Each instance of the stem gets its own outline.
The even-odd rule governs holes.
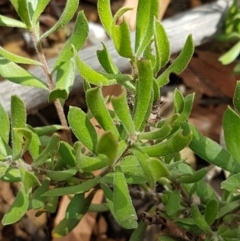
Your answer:
[[[39,60],[42,64],[42,68],[47,79],[48,86],[50,93],[53,89],[54,91],[54,86],[51,73],[50,73],[46,59],[44,54],[42,50],[42,46],[41,41],[39,44],[38,42],[38,38],[35,32],[35,30],[32,30],[31,33],[32,37]],[[71,132],[68,126],[67,120],[65,116],[63,107],[59,99],[57,99],[53,101],[58,115],[59,119],[64,130],[65,140],[70,144],[72,144]]]

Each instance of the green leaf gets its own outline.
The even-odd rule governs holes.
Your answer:
[[[240,142],[240,116],[230,107],[228,107],[224,114],[223,119],[223,123],[224,137],[227,149],[238,162],[240,162],[240,154],[239,150]]]
[[[115,169],[115,176],[113,186],[114,191],[113,192],[113,207],[115,215],[116,221],[124,228],[129,229],[133,229],[137,228],[138,225],[137,220],[137,216],[134,208],[132,202],[129,192],[129,191],[125,177],[121,170],[120,166],[116,166]]]
[[[133,232],[129,240],[130,241],[143,241],[144,239],[145,233],[147,229],[148,225],[147,227],[147,224],[142,221],[138,224],[138,226]]]
[[[75,60],[77,68],[81,76],[87,81],[92,84],[97,85],[104,85],[106,86],[110,85],[115,84],[117,83],[116,79],[109,79],[102,74],[98,72],[93,69],[88,65],[84,62],[82,61],[78,55],[77,51],[73,48],[74,52]]]
[[[72,167],[76,166],[75,165],[75,159],[73,147],[69,144],[65,142],[61,141],[60,142],[59,153],[64,162],[68,165]]]
[[[62,99],[66,100],[68,97],[74,83],[75,77],[75,65],[74,61],[70,59],[62,65],[61,66],[57,71],[55,89],[50,92],[49,97],[49,102],[53,101],[57,99]]]
[[[171,116],[168,119],[162,120],[159,122],[159,127],[155,130],[148,132],[143,132],[138,135],[138,138],[141,140],[151,140],[158,139],[158,141],[162,141],[168,137],[171,133],[173,128],[173,126],[176,122],[177,119],[178,121],[179,115],[175,114]]]
[[[170,44],[168,38],[168,37],[164,28],[160,21],[158,21],[155,17],[154,22],[154,38],[156,53],[156,63],[154,67],[154,75],[156,75],[160,69],[164,67],[168,62],[170,57]]]
[[[104,99],[100,88],[96,87],[97,88],[93,88],[87,91],[86,95],[86,99],[87,105],[89,108],[92,114],[96,119],[101,127],[106,131],[108,131],[112,132],[112,133],[117,140],[119,136],[119,134],[115,124],[114,123],[109,112],[106,107]]]
[[[81,150],[81,146],[79,144],[76,148],[76,164],[80,172],[85,172],[83,171],[89,172],[101,169],[107,166],[109,166],[110,162],[108,158],[106,157],[90,157],[86,155],[83,154]]]
[[[157,182],[161,177],[165,177],[169,176],[169,172],[167,168],[162,161],[156,158],[149,158],[148,160],[148,164],[150,169],[155,182]]]
[[[152,187],[152,190],[155,186],[155,180],[152,172],[150,168],[148,163],[149,157],[146,153],[142,151],[142,148],[140,149],[136,147],[134,147],[131,151],[137,159],[145,175],[147,181],[151,189]]]
[[[238,112],[239,114],[240,112],[240,81],[237,81],[237,82],[234,95],[233,99],[233,103],[235,108]]]
[[[13,203],[7,212],[4,216],[1,222],[2,222],[3,225],[7,225],[15,223],[21,219],[27,211],[29,206],[29,199],[31,192],[31,190],[29,190],[26,194],[25,192],[23,186],[19,191]]]
[[[92,188],[96,186],[99,182],[101,177],[98,176],[96,177],[83,182],[80,184],[72,186],[65,187],[53,189],[46,192],[41,196],[50,196],[48,197],[55,196],[60,196],[73,194],[77,194],[84,193],[88,191]]]
[[[0,161],[12,160],[12,150],[9,146],[3,139],[0,135]]]
[[[106,72],[110,74],[115,74],[119,73],[119,71],[117,67],[113,61],[107,48],[105,44],[103,43],[102,42],[103,48],[103,50],[97,50],[97,56],[100,63]]]
[[[177,182],[182,183],[195,183],[199,181],[207,174],[208,170],[207,168],[202,168],[190,175],[190,174],[180,176],[182,177],[177,178]]]
[[[32,17],[32,20],[34,24],[36,24],[40,16],[48,4],[49,4],[50,0],[39,0],[41,1],[37,1],[37,5]]]
[[[64,10],[62,14],[56,24],[50,29],[46,32],[40,37],[39,42],[40,42],[45,38],[46,38],[54,32],[58,30],[58,29],[63,27],[71,20],[75,13],[77,9],[79,4],[79,0],[67,0]]]
[[[113,19],[112,13],[111,10],[110,0],[105,0],[103,1],[98,1],[98,3],[97,5],[99,17],[103,26],[110,37],[111,37],[111,27]]]
[[[226,190],[232,193],[239,194],[240,192],[240,173],[237,173],[237,174],[229,176],[226,180],[221,183],[221,188]]]
[[[195,94],[196,93],[194,93],[187,95],[184,99],[184,107],[182,111],[178,120],[179,121],[183,122],[188,120],[188,118],[191,112],[194,100]]]
[[[213,199],[214,200],[210,200],[207,204],[205,210],[205,219],[207,223],[211,226],[213,224],[217,217],[219,210],[219,205],[218,201],[217,201]]]
[[[190,143],[192,138],[192,134],[191,131],[184,131],[181,129],[177,131],[167,140],[153,145],[147,146],[145,146],[141,148],[145,153],[152,157],[166,156],[169,155],[176,153],[180,151]]]
[[[59,202],[59,198],[56,196],[54,197],[49,197],[47,198],[47,202],[43,210],[44,211],[52,213],[56,213],[56,211],[58,207]]]
[[[153,78],[151,62],[148,60],[143,59],[137,62],[138,71],[139,77],[137,81],[136,94],[135,100],[134,107],[133,119],[136,132],[137,131],[141,131],[141,130],[145,125],[145,121],[148,120],[149,116],[148,117],[149,108],[151,108],[152,104],[151,99],[152,101],[152,92]]]
[[[10,0],[19,16],[26,25],[29,30],[32,26],[32,23],[30,18],[29,3],[27,0]]]
[[[55,133],[51,138],[47,146],[46,147],[37,158],[33,161],[32,165],[35,166],[39,166],[45,163],[49,158],[53,158],[53,157],[57,152],[59,148],[60,144],[60,139],[59,135]]]
[[[215,199],[217,200],[218,198],[216,194],[215,190],[213,190],[213,188],[207,183],[206,182],[204,179],[201,179],[198,183],[196,191],[196,193],[200,199],[203,204],[207,204],[209,201],[210,200]]]
[[[4,141],[6,143],[10,142],[9,141],[10,126],[9,121],[8,115],[4,107],[0,104],[0,121],[1,125],[0,132],[0,136]]]
[[[164,194],[168,196],[167,200],[165,204],[165,209],[168,216],[172,216],[172,215],[176,214],[176,213],[180,208],[180,203],[181,199],[180,192],[178,190],[174,190],[174,191],[169,192],[166,194]]]
[[[30,144],[28,149],[33,159],[35,159],[40,155],[41,149],[41,143],[37,134],[31,131],[31,136],[32,136]]]
[[[39,136],[41,136],[48,135],[60,130],[63,130],[63,126],[61,125],[47,125],[49,126],[34,127],[28,126],[29,128],[30,129]]]
[[[0,16],[0,26],[11,27],[22,28],[26,29],[27,28],[26,24],[22,22],[8,17],[1,15]]]
[[[72,167],[74,168],[70,168],[62,171],[56,171],[46,170],[46,176],[50,178],[52,180],[60,182],[60,181],[64,181],[75,175],[77,172],[77,171],[76,167]]]
[[[12,62],[2,56],[0,56],[0,74],[3,78],[7,79],[12,82],[17,84],[21,84],[21,85],[34,87],[44,89],[48,89],[46,84],[23,68]]]
[[[22,157],[22,156],[28,149],[31,143],[32,139],[32,132],[29,130],[25,128],[13,128],[12,131],[12,148],[13,154],[12,152],[13,158],[11,159],[16,160]]]
[[[122,94],[117,97],[113,97],[111,98],[113,107],[116,114],[125,128],[126,130],[129,134],[133,134],[135,130],[134,131],[134,126],[130,111],[128,106],[126,92],[125,88],[122,88]]]
[[[69,124],[74,134],[78,139],[80,141],[88,148],[91,152],[96,153],[96,151],[98,140],[98,136],[96,131],[85,113],[80,109],[76,107],[70,107],[69,113],[68,114],[68,118]]]
[[[195,153],[204,160],[210,163],[220,167],[232,173],[239,173],[240,171],[240,164],[230,153],[217,143],[209,138],[205,137],[201,134],[197,130],[193,125],[186,123],[185,123],[181,126],[185,129],[191,130],[193,134],[193,137],[189,145],[189,146],[194,152]]]
[[[236,200],[235,200],[231,202],[227,203],[220,208],[218,214],[217,219],[218,217],[218,219],[223,217],[229,213],[233,212],[236,208],[238,208],[240,204],[240,200],[238,199]]]
[[[130,183],[130,181],[133,185],[135,182],[135,181],[143,183],[147,182],[146,181],[145,175],[137,158],[133,155],[129,155],[125,157],[121,160],[120,165],[121,169],[124,174],[126,178],[128,183]]]
[[[49,179],[45,179],[42,183],[42,185],[40,186],[34,191],[32,199],[32,206],[34,209],[38,209],[43,207],[45,203],[47,198],[42,196],[42,194],[46,192],[49,189],[50,181]]]
[[[178,114],[181,114],[184,108],[184,98],[181,92],[176,88],[175,87],[174,94],[174,112]]]
[[[180,74],[187,66],[194,52],[194,45],[192,37],[192,35],[189,35],[181,52],[179,55],[171,65],[157,78],[157,80],[159,87],[161,87],[165,85],[169,82],[169,76],[171,73]]]
[[[26,124],[26,111],[24,103],[18,96],[13,95],[12,97],[11,95],[11,127],[14,128],[24,128]]]
[[[5,172],[4,176],[2,176],[1,180],[2,180],[6,182],[19,182],[21,181],[21,177],[19,169],[14,168],[10,168]]]
[[[88,27],[88,23],[83,11],[80,11],[77,16],[77,17],[73,31],[71,35],[68,39],[66,43],[60,53],[53,67],[52,73],[56,70],[60,68],[60,67],[71,59],[74,55],[73,51],[72,50],[72,46],[74,46],[75,50],[78,51],[83,47],[87,39],[89,30]],[[75,76],[75,71],[71,74]]]
[[[39,66],[43,65],[38,61],[35,61],[35,60],[23,57],[12,53],[5,49],[0,46],[0,55],[7,59],[7,60],[11,61],[15,63],[24,64],[37,65],[41,65]]]
[[[1,159],[0,168],[0,178],[2,178],[5,174],[6,172],[9,168],[10,167],[10,163],[8,162],[2,162],[2,161]]]
[[[123,17],[123,20],[121,24],[119,25],[116,24],[117,19],[123,14],[127,11],[133,9],[131,8],[122,8],[118,10],[118,11],[115,15],[112,22],[111,33],[111,37],[114,43],[116,50],[119,54],[120,56],[128,58],[133,59],[133,53],[131,43],[130,33],[130,29],[128,24],[126,20]]]
[[[90,193],[87,198],[84,198],[84,194],[76,194],[71,200],[67,208],[64,219],[53,229],[52,234],[54,238],[59,238],[67,235],[73,228],[77,226],[77,225],[87,212],[91,203],[93,197],[95,193]]]
[[[37,177],[31,172],[26,170],[26,168],[22,166],[19,167],[19,168],[21,175],[23,186],[26,194],[27,193],[32,190],[30,189],[37,186],[38,186],[42,185],[41,184]]]
[[[111,132],[105,132],[101,137],[99,140],[97,148],[97,152],[98,154],[102,154],[106,155],[109,159],[109,164],[112,164],[114,161],[117,155],[118,149],[118,143],[117,141]],[[109,148],[110,147],[112,148]]]
[[[197,226],[202,230],[207,233],[211,233],[212,232],[210,227],[200,212],[197,205],[195,204],[194,204],[191,209],[191,213],[194,220]]]
[[[143,0],[139,0],[137,9],[136,26],[135,47],[135,52],[138,58],[139,57],[140,57],[142,53],[147,47],[150,42],[153,35],[153,32],[154,18],[158,18],[158,10],[159,12],[158,0],[153,0],[147,1]]]
[[[227,65],[231,63],[239,56],[240,50],[240,41],[238,41],[234,46],[219,58],[219,60],[223,65]]]

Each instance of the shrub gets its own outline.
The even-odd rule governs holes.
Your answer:
[[[39,216],[44,212],[55,212],[58,204],[59,196],[68,195],[71,200],[67,208],[65,217],[52,231],[53,237],[62,237],[72,230],[89,210],[100,212],[108,210],[121,227],[134,230],[130,240],[141,240],[148,223],[157,223],[167,230],[161,240],[191,239],[206,240],[230,240],[238,235],[238,229],[233,223],[233,211],[239,207],[239,198],[232,193],[238,193],[238,175],[240,167],[236,143],[239,143],[239,136],[236,131],[240,115],[229,107],[224,118],[225,135],[228,151],[209,139],[201,135],[188,121],[194,98],[194,94],[183,96],[179,90],[173,91],[174,114],[164,119],[159,118],[158,112],[161,88],[168,83],[170,73],[179,74],[185,69],[193,53],[193,45],[192,36],[188,37],[181,53],[171,65],[167,65],[170,57],[170,45],[164,28],[158,20],[158,0],[139,0],[137,11],[136,28],[134,48],[132,46],[128,24],[124,19],[120,25],[116,23],[117,19],[131,8],[122,8],[113,17],[110,8],[110,0],[98,1],[98,12],[103,26],[111,39],[119,55],[129,60],[132,70],[131,74],[121,73],[113,61],[107,48],[103,43],[103,50],[97,51],[97,57],[105,72],[95,71],[79,57],[78,52],[84,45],[88,34],[88,23],[82,11],[77,14],[74,30],[56,60],[52,69],[49,70],[42,49],[42,41],[55,31],[64,26],[73,18],[78,6],[79,0],[68,0],[60,19],[52,28],[40,36],[39,29],[39,17],[49,2],[48,0],[38,1],[11,1],[19,16],[21,21],[0,16],[0,25],[23,28],[30,31],[39,59],[37,61],[15,55],[0,47],[0,74],[5,78],[15,83],[44,89],[49,92],[49,99],[56,107],[61,124],[41,127],[32,127],[26,124],[26,112],[23,101],[16,95],[11,97],[11,122],[1,104],[0,109],[1,128],[0,133],[0,174],[3,181],[20,182],[21,186],[14,202],[1,221],[3,225],[15,223],[30,209],[36,209]],[[220,198],[204,179],[208,167],[195,171],[180,157],[179,152],[188,145],[202,158],[235,174],[221,184],[226,191]],[[69,94],[74,82],[75,67],[83,79],[88,110],[87,114],[78,107],[71,107],[66,117],[63,111],[63,105]],[[154,201],[151,208],[144,213],[141,222],[132,203],[132,185],[137,185],[139,192],[152,197]],[[121,95],[111,98],[113,110],[106,109],[106,100],[102,94],[102,86],[121,85]],[[41,65],[47,80],[47,84],[17,64]],[[97,205],[90,204],[94,196],[99,189],[104,191],[105,203]],[[99,137],[91,121],[93,117],[105,133]],[[239,112],[239,84],[234,99],[235,108]],[[28,165],[24,160],[24,155],[27,151],[33,161]],[[64,139],[59,139],[58,130],[64,131]],[[168,230],[171,226],[180,231],[173,233]],[[162,187],[159,192],[156,188],[157,184]],[[72,134],[78,141],[72,142]],[[231,120],[233,129],[228,127]],[[161,202],[161,209],[157,208]]]

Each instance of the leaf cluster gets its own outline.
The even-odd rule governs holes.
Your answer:
[[[219,36],[218,39],[222,41],[229,41],[233,43],[233,46],[224,54],[219,58],[219,60],[222,64],[226,65],[234,62],[238,57],[240,53],[240,9],[239,4],[237,0],[234,0],[231,6],[228,11],[227,15],[225,19],[224,33]],[[238,74],[240,73],[240,63],[236,64],[233,70],[233,73],[237,75]]]
[[[88,211],[102,212],[109,211],[121,227],[134,230],[130,241],[141,241],[148,222],[140,221],[132,201],[135,191],[132,187],[137,186],[137,192],[141,192],[153,202],[148,215],[155,215],[166,223],[173,222],[186,237],[199,237],[203,240],[235,240],[239,232],[235,224],[239,217],[234,211],[239,208],[239,186],[240,158],[238,148],[240,142],[239,123],[240,102],[239,98],[240,84],[237,85],[234,100],[235,110],[230,107],[226,111],[223,121],[227,150],[200,134],[195,127],[188,122],[194,99],[194,93],[184,96],[177,88],[173,94],[174,114],[162,119],[158,114],[161,88],[169,82],[170,73],[179,74],[185,69],[193,54],[193,41],[191,36],[188,37],[182,51],[173,63],[169,64],[170,52],[170,44],[163,25],[158,20],[158,0],[139,0],[137,12],[135,40],[132,45],[129,27],[125,19],[119,25],[116,20],[131,8],[122,8],[113,16],[110,9],[110,0],[98,1],[98,10],[101,22],[112,41],[118,54],[130,62],[132,70],[131,74],[121,73],[111,57],[110,52],[104,44],[102,50],[97,50],[97,57],[103,69],[102,73],[93,69],[81,59],[78,53],[86,41],[88,33],[88,23],[82,10],[77,14],[74,30],[58,56],[51,71],[48,71],[41,47],[42,41],[55,31],[64,26],[72,19],[78,7],[78,0],[68,0],[64,10],[57,23],[49,30],[41,35],[39,31],[39,18],[49,1],[10,0],[22,21],[0,16],[0,25],[23,28],[31,32],[40,61],[35,61],[15,55],[0,47],[0,75],[12,82],[44,89],[49,92],[49,101],[53,101],[58,107],[63,105],[73,87],[76,68],[84,80],[84,87],[88,109],[87,113],[77,107],[71,107],[66,118],[61,108],[57,110],[61,120],[61,125],[38,127],[31,127],[26,122],[26,111],[23,101],[17,96],[11,97],[11,116],[10,121],[4,107],[0,105],[0,179],[9,182],[20,182],[21,186],[14,202],[1,221],[5,225],[15,223],[30,209],[35,209],[38,216],[45,212],[53,213],[57,210],[59,196],[68,195],[70,200],[64,219],[51,231],[54,237],[63,237],[74,228]],[[194,171],[180,156],[179,152],[187,146],[205,160],[228,171],[233,174],[222,185],[225,194],[220,198],[204,178],[209,168]],[[102,93],[102,86],[121,85],[121,95],[110,98],[113,108],[109,110],[106,104],[108,100]],[[47,74],[47,83],[20,67],[20,63],[40,65]],[[103,190],[105,202],[94,206],[91,202],[97,190]],[[77,141],[73,143],[71,138],[61,139],[58,133],[59,129],[75,136]],[[167,234],[159,240],[177,240],[182,237]],[[93,117],[104,133],[99,135],[92,121]],[[25,162],[25,153],[32,159],[30,164]],[[158,203],[162,204],[159,211]]]

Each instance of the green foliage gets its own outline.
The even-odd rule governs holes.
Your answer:
[[[219,58],[219,60],[223,65],[227,65],[235,61],[238,57],[240,53],[240,8],[238,2],[238,0],[234,0],[231,7],[230,7],[226,16],[224,30],[223,34],[221,34],[218,38],[219,40],[224,41],[230,41],[234,44],[233,45],[228,51]],[[240,72],[240,65],[239,63],[235,65],[233,72],[235,74],[239,74]]]
[[[105,44],[102,49],[97,51],[97,56],[103,72],[97,71],[83,61],[78,53],[85,43],[88,33],[88,23],[82,10],[77,15],[74,29],[55,62],[51,73],[42,58],[36,61],[18,56],[7,51],[0,47],[0,75],[15,83],[46,89],[49,93],[49,101],[53,101],[60,117],[61,124],[34,128],[26,124],[26,111],[23,101],[16,96],[11,98],[11,119],[10,123],[4,107],[0,104],[0,179],[9,182],[20,182],[21,186],[16,198],[9,210],[1,220],[4,225],[15,223],[31,208],[37,210],[37,216],[44,212],[56,212],[59,196],[68,195],[70,200],[64,219],[53,229],[52,234],[56,238],[66,236],[81,220],[88,211],[109,211],[120,226],[126,229],[135,229],[130,239],[132,241],[142,240],[147,226],[137,215],[132,199],[134,192],[133,185],[138,187],[138,191],[154,200],[147,215],[156,215],[156,220],[162,220],[167,224],[174,222],[179,229],[196,237],[203,237],[207,240],[231,240],[237,232],[232,220],[232,212],[239,207],[239,182],[240,164],[239,147],[240,82],[238,82],[233,102],[234,108],[228,107],[223,119],[224,132],[227,149],[199,133],[195,127],[188,122],[194,99],[194,94],[183,96],[179,90],[175,89],[173,100],[174,114],[162,119],[151,119],[155,111],[154,106],[160,101],[160,89],[169,82],[170,73],[179,74],[185,69],[193,54],[193,41],[191,36],[188,37],[182,51],[173,63],[167,66],[170,56],[170,44],[163,25],[158,21],[158,0],[140,0],[137,9],[137,24],[134,47],[132,47],[128,23],[124,19],[119,25],[116,20],[131,8],[122,8],[113,16],[110,9],[110,0],[98,0],[98,10],[101,22],[112,41],[118,54],[127,59],[131,65],[131,74],[121,73],[112,58]],[[37,52],[41,55],[42,41],[70,21],[78,8],[78,0],[68,1],[58,22],[49,30],[40,37],[39,26],[39,18],[50,1],[11,0],[22,22],[0,15],[0,25],[24,28],[31,32]],[[205,160],[230,172],[230,177],[220,185],[224,191],[223,197],[219,197],[204,178],[209,168],[203,168],[196,171],[180,158],[179,152],[187,146]],[[76,107],[71,107],[66,117],[60,108],[71,92],[75,77],[75,66],[83,79],[88,113]],[[47,75],[48,86],[17,64],[41,65]],[[121,93],[118,97],[105,98],[102,93],[102,86],[121,84]],[[90,203],[98,189],[103,191],[106,203],[96,205]],[[169,234],[159,237],[158,240],[177,240]],[[93,117],[97,123],[97,127],[102,129],[103,134],[99,135],[93,123]],[[24,161],[26,151],[32,160],[29,165]],[[113,109],[108,109],[107,101],[111,101]],[[158,202],[162,205],[161,211],[157,211]],[[58,134],[59,130],[63,132],[62,140]],[[42,137],[48,140],[41,143]],[[72,141],[73,134],[76,141]]]

